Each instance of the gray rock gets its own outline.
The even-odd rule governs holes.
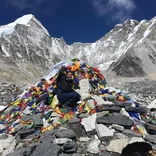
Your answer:
[[[106,142],[112,139],[114,135],[114,131],[116,130],[110,129],[104,125],[100,124],[96,124],[96,129],[98,136],[101,141],[105,141]]]
[[[104,152],[101,153],[101,156],[121,156],[121,154],[117,153],[104,151]]]
[[[128,106],[124,108],[126,109],[125,110],[128,112],[134,112],[143,114],[147,113],[147,109],[146,109],[142,107],[136,107]]]
[[[70,142],[72,141],[64,143],[63,147],[63,151],[66,153],[75,153],[76,152],[78,147],[76,142],[72,142],[74,141]]]
[[[109,114],[109,111],[102,111],[97,113],[97,118],[104,116]]]
[[[80,124],[80,119],[70,119],[68,122],[68,128],[73,130],[75,133],[77,138],[78,137],[85,137],[86,135],[86,134],[83,128],[82,127],[81,122]]]
[[[145,135],[144,139],[147,141],[151,142],[152,143],[156,144],[156,135]]]
[[[20,139],[22,139],[27,136],[34,133],[35,131],[35,129],[33,128],[29,129],[25,127],[24,128],[18,131],[17,135],[21,136],[20,137]]]
[[[50,143],[44,143],[40,144],[40,145],[36,147],[35,151],[33,152],[31,156],[58,156],[60,154],[61,150],[61,149],[58,145]]]
[[[131,119],[124,115],[122,115],[119,113],[113,113],[107,116],[105,116],[98,118],[97,119],[97,123],[101,124],[110,125],[115,124],[123,126],[125,128],[131,128],[133,124],[133,121]]]
[[[0,140],[3,140],[8,138],[8,135],[3,133],[3,134],[0,135]]]
[[[132,104],[132,102],[130,103],[124,102],[117,101],[113,102],[116,103],[114,104],[120,107],[124,107],[133,105]]]
[[[123,132],[123,134],[127,135],[131,137],[131,136],[142,137],[143,135],[135,132],[131,130],[127,129],[124,129]]]
[[[41,128],[43,125],[42,114],[40,113],[36,114],[34,114],[32,118],[33,118],[33,123],[35,128]]]
[[[55,137],[55,130],[49,130],[45,131],[42,135],[39,140],[41,143],[47,142],[48,143],[52,143]]]
[[[122,132],[124,129],[124,127],[119,125],[113,124],[111,127],[116,130]]]
[[[39,144],[40,143],[35,143],[33,144],[28,147],[23,147],[17,150],[16,150],[12,153],[11,153],[8,155],[6,156],[30,156]]]
[[[32,115],[28,115],[26,116],[22,116],[21,120],[25,122],[30,121],[32,119]]]
[[[63,138],[56,138],[53,140],[53,144],[56,144],[61,145],[67,142],[71,141],[72,143],[72,140],[71,139]]]
[[[74,131],[70,129],[59,129],[61,130],[56,130],[56,134],[55,132],[56,137],[61,138],[67,138],[72,139],[76,137],[76,135]]]
[[[109,111],[110,113],[115,112],[120,112],[121,110],[122,109],[118,106],[112,105],[102,105],[102,109],[101,107],[100,111]]]

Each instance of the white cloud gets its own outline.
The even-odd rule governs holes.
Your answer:
[[[94,9],[99,16],[109,15],[108,16],[109,18],[110,16],[112,20],[124,21],[125,19],[130,18],[131,18],[131,16],[133,12],[136,8],[136,6],[133,0],[91,0],[91,1],[93,5]]]

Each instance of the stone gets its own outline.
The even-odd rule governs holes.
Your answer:
[[[77,139],[81,142],[86,142],[90,140],[92,138],[86,137],[81,137]]]
[[[128,112],[134,112],[138,113],[143,114],[147,113],[147,109],[146,109],[142,107],[136,107],[129,106],[125,107],[125,110]]]
[[[33,128],[30,129],[25,127],[24,128],[18,131],[17,135],[21,136],[20,137],[20,139],[22,139],[29,135],[34,133],[35,131],[35,129]]]
[[[97,118],[104,116],[109,114],[109,111],[102,111],[97,113]]]
[[[115,138],[119,139],[128,138],[128,136],[127,136],[122,133],[115,133]]]
[[[152,143],[156,144],[156,135],[145,135],[144,139],[147,141],[151,142]]]
[[[76,142],[72,141],[71,141],[64,143],[63,147],[63,151],[66,153],[75,153],[76,152],[78,147]]]
[[[71,139],[65,138],[56,138],[53,140],[53,144],[56,144],[61,145],[67,142],[73,141]]]
[[[98,136],[101,141],[105,141],[106,142],[112,139],[114,135],[115,130],[111,129],[110,129],[104,125],[100,124],[96,124],[96,129]]]
[[[128,129],[124,129],[123,132],[123,134],[125,134],[131,137],[131,136],[142,137],[143,135],[139,133],[137,133],[133,131]]]
[[[33,123],[35,128],[39,128],[43,127],[43,125],[42,114],[40,113],[36,114],[34,114],[32,118],[33,119]]]
[[[32,115],[25,115],[27,116],[22,116],[21,120],[25,122],[27,122],[31,120],[32,120]]]
[[[116,130],[120,132],[122,132],[124,129],[124,127],[116,124],[112,124],[112,126],[111,127]]]
[[[155,108],[156,110],[156,99],[152,101],[147,107],[147,108],[152,109],[150,108]]]
[[[123,126],[125,128],[129,128],[129,129],[131,128],[133,124],[133,120],[132,120],[128,117],[124,115],[122,115],[119,113],[113,113],[107,116],[105,116],[98,118],[97,119],[97,123],[101,124],[110,125],[115,124]]]
[[[93,114],[87,118],[83,118],[81,123],[84,127],[86,132],[95,132],[95,126],[96,118],[96,114],[97,113]]]
[[[67,128],[72,129],[75,133],[77,138],[78,136],[78,138],[84,136],[85,138],[86,134],[83,128],[82,127],[81,122],[80,124],[80,119],[75,118],[77,119],[75,119],[74,117],[72,120],[71,118],[68,122],[68,124]]]
[[[5,156],[14,152],[15,148],[16,147],[12,147],[8,148],[3,151],[1,156]]]
[[[127,146],[129,139],[130,138],[126,138],[122,139],[118,139],[110,141],[110,143],[106,149],[107,149],[107,151],[120,153],[121,154],[122,153],[122,149]]]
[[[74,131],[70,129],[59,129],[61,130],[56,130],[55,136],[59,138],[65,138],[72,139],[76,137],[76,135]]]
[[[0,135],[0,140],[3,140],[8,138],[8,135],[4,133]]]
[[[92,140],[91,141],[88,146],[87,149],[88,152],[92,154],[99,154],[100,152],[100,151],[99,147],[100,141],[96,135],[95,138]]]
[[[40,145],[36,147],[35,151],[30,155],[32,156],[58,156],[60,154],[61,150],[60,146],[56,145],[57,144],[47,143],[44,143],[40,144]]]
[[[52,143],[55,137],[55,130],[48,130],[46,131],[42,134],[42,135],[39,140],[41,143],[47,142]]]
[[[0,146],[1,144],[0,149],[0,153],[1,153],[6,150],[6,152],[7,154],[10,150],[11,152],[15,149],[16,143],[15,137],[14,137],[10,135],[7,137],[9,138],[3,139],[0,140]]]
[[[106,151],[105,151],[101,153],[101,156],[122,156],[118,153],[110,152]]]
[[[115,112],[120,112],[121,110],[122,109],[118,106],[112,105],[102,105],[102,109],[101,107],[100,111],[109,111],[110,113]]]
[[[124,107],[133,105],[132,104],[132,102],[125,102],[116,101],[114,102],[115,104],[116,105],[120,107]]]
[[[128,144],[131,144],[135,142],[144,142],[144,139],[140,137],[133,137],[129,140]]]
[[[150,123],[145,123],[145,129],[147,130],[148,134],[155,135],[156,133],[156,125],[148,124]]]

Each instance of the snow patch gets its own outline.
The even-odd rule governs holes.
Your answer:
[[[22,58],[22,55],[17,52],[17,56],[21,58]]]
[[[3,52],[5,53],[6,57],[9,57],[10,55],[6,50],[4,47],[5,46],[1,46]]]
[[[29,22],[34,16],[31,14],[27,14],[29,15],[25,15],[19,18],[13,22],[7,25],[1,26],[0,27],[0,36],[3,35],[9,34],[13,33],[14,29],[17,24],[22,24],[28,26],[29,26]]]
[[[144,34],[143,38],[139,41],[138,42],[138,43],[142,43],[145,38],[150,34],[151,30],[150,30],[153,25],[155,24],[156,18],[153,18],[152,22],[150,26],[148,28],[144,33]]]

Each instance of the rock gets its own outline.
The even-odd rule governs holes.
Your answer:
[[[0,135],[0,140],[3,140],[8,138],[8,135],[4,133]]]
[[[135,132],[131,130],[127,129],[124,129],[123,132],[123,134],[125,134],[131,137],[131,136],[142,137],[143,135]]]
[[[102,111],[97,113],[97,118],[104,116],[109,114],[109,111]]]
[[[73,130],[75,132],[76,136],[76,137],[80,137],[84,136],[85,138],[86,135],[84,129],[83,130],[82,126],[80,122],[80,119],[77,119],[73,118],[75,119],[70,119],[68,122],[68,128]]]
[[[147,113],[147,109],[146,109],[142,107],[136,107],[129,106],[125,107],[125,110],[128,112],[134,112],[138,113],[143,114]]]
[[[10,135],[7,137],[9,138],[3,139],[0,140],[0,146],[1,144],[0,149],[0,153],[1,153],[5,150],[7,150],[8,153],[11,149],[11,152],[14,148],[15,149],[16,142],[15,137],[14,137]]]
[[[105,116],[98,118],[97,119],[97,123],[102,124],[110,125],[115,124],[117,124],[123,126],[125,128],[131,128],[133,124],[133,121],[126,116],[124,115],[119,114],[121,113],[113,113],[107,116]]]
[[[152,143],[156,144],[156,135],[145,135],[144,139],[147,141],[151,142]]]
[[[21,136],[20,137],[20,139],[22,139],[29,135],[34,133],[35,131],[35,129],[34,128],[30,128],[30,129],[26,127],[24,127],[24,128],[18,131],[17,135]]]
[[[90,132],[93,133],[91,132],[95,133],[95,126],[96,118],[96,114],[97,113],[93,114],[87,118],[83,118],[81,123],[84,127],[86,132]]]
[[[110,141],[110,143],[107,148],[108,151],[112,152],[116,152],[121,154],[122,153],[122,149],[127,146],[129,139],[127,138],[123,139],[118,139]]]
[[[156,110],[156,99],[152,101],[147,107],[147,108],[152,109],[150,108],[155,108]]]
[[[73,141],[71,139],[65,138],[55,138],[53,141],[54,145],[55,144],[61,145],[67,142]]]
[[[14,152],[15,148],[16,147],[12,147],[8,148],[2,152],[2,156],[5,156]]]
[[[145,127],[149,135],[150,134],[155,135],[156,133],[156,125],[152,125],[152,124],[147,123],[146,122]]]
[[[63,147],[63,151],[66,153],[75,153],[76,152],[78,147],[76,142],[72,141],[71,141],[64,143]]]
[[[102,155],[100,156],[122,156],[118,153],[111,152],[106,151],[102,152]]]
[[[120,139],[127,138],[129,137],[121,133],[115,133],[115,138]]]
[[[124,129],[124,127],[119,125],[114,124],[113,123],[111,127],[116,130],[122,132]]]
[[[92,138],[86,137],[81,137],[77,139],[81,142],[86,142],[90,140]]]
[[[130,144],[136,142],[144,142],[144,139],[140,137],[133,137],[129,140],[128,144]]]
[[[104,125],[100,124],[96,124],[96,129],[98,136],[101,141],[106,141],[104,142],[108,141],[113,138],[114,134],[115,131],[112,129],[111,130]]]
[[[117,101],[113,102],[116,103],[114,104],[120,107],[122,107],[131,106],[133,102],[124,102]]]
[[[41,143],[48,142],[48,143],[52,143],[55,137],[55,130],[49,130],[45,131],[42,135],[39,140]]]
[[[21,120],[25,122],[27,122],[31,120],[32,120],[32,115],[25,115],[27,116],[22,116]]]
[[[122,109],[118,106],[112,105],[102,105],[102,109],[101,107],[100,111],[109,111],[110,113],[115,112],[120,112],[121,110]]]
[[[36,147],[35,151],[30,155],[32,156],[58,156],[60,154],[61,150],[61,149],[58,145],[50,143],[44,143],[40,144],[40,145]]]
[[[92,154],[99,154],[100,153],[100,149],[99,148],[100,141],[97,137],[96,135],[95,138],[96,139],[94,139],[90,142],[88,146],[87,151]]]
[[[61,130],[56,130],[56,134],[55,132],[56,137],[61,138],[65,138],[72,139],[76,137],[76,135],[74,131],[70,129],[59,129]]]
[[[39,128],[43,127],[43,125],[42,114],[40,113],[36,114],[34,114],[32,118],[33,118],[33,123],[35,128]]]

